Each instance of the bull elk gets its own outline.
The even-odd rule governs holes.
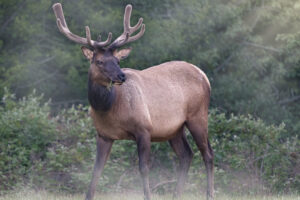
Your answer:
[[[57,3],[52,6],[57,19],[57,25],[61,33],[74,42],[84,45],[81,49],[84,55],[90,62],[90,67],[88,73],[88,99],[91,106],[90,113],[97,131],[97,153],[91,182],[86,195],[86,200],[91,200],[94,195],[97,181],[98,181],[111,150],[112,145],[115,140],[136,140],[139,159],[139,167],[142,178],[145,199],[150,200],[149,177],[149,168],[148,164],[151,142],[157,142],[168,141],[179,159],[178,176],[177,184],[173,196],[181,196],[184,184],[193,155],[192,150],[187,141],[184,127],[188,128],[201,153],[206,166],[207,178],[207,199],[213,199],[213,151],[208,140],[208,111],[210,96],[210,84],[205,74],[197,67],[189,63],[181,61],[171,61],[139,71],[127,68],[120,68],[119,61],[127,57],[132,50],[128,48],[117,50],[122,46],[138,39],[144,34],[145,26],[141,17],[135,26],[130,26],[130,20],[132,5],[126,5],[124,17],[124,32],[115,40],[111,44],[112,34],[108,34],[107,40],[101,42],[101,36],[95,41],[91,39],[90,28],[86,26],[86,37],[81,37],[70,32],[65,20],[61,4]],[[132,36],[139,29],[138,33]]]

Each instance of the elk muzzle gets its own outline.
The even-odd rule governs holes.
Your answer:
[[[114,85],[115,84],[120,85],[124,83],[126,80],[126,75],[122,72],[117,75],[117,79],[112,81]]]

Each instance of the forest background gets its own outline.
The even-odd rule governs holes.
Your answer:
[[[80,46],[68,40],[58,31],[54,14],[51,7],[56,2],[62,3],[67,23],[73,33],[84,36],[84,26],[89,25],[93,39],[100,33],[104,38],[112,31],[114,39],[121,34],[124,8],[129,3],[133,5],[132,24],[142,16],[146,25],[146,31],[143,37],[130,45],[133,49],[131,55],[125,60],[121,62],[121,66],[141,70],[170,60],[182,60],[192,63],[202,69],[208,76],[212,88],[209,123],[209,135],[215,153],[216,185],[216,192],[257,193],[292,193],[300,191],[300,147],[299,143],[300,119],[300,0],[152,0],[142,1],[96,0],[58,1],[46,0],[0,0],[0,174],[0,195],[25,186],[27,187],[52,191],[81,192],[87,188],[95,156],[95,131],[88,115],[87,88],[87,74],[89,63],[81,53]],[[119,141],[114,144],[111,156],[100,182],[98,190],[109,192],[114,191],[134,191],[141,190],[135,142],[127,141]],[[151,186],[153,191],[159,193],[169,192],[174,186],[177,162],[176,157],[167,143],[154,143],[152,147],[151,170]],[[186,190],[194,192],[205,189],[205,170],[199,153],[189,134],[188,138],[195,153]]]

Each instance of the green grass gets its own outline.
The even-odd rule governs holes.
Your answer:
[[[43,191],[36,192],[32,191],[25,191],[3,196],[0,196],[0,200],[84,200],[84,195],[76,195],[56,194]],[[222,195],[218,194],[215,199],[218,200],[300,200],[300,195],[282,196],[236,196]],[[132,194],[120,193],[118,194],[97,194],[94,199],[97,200],[143,200],[143,194]],[[201,196],[189,195],[185,194],[180,200],[205,200],[205,195]],[[172,200],[172,197],[169,195],[153,195],[151,200]]]

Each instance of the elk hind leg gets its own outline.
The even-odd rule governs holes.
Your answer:
[[[184,126],[178,132],[175,138],[169,140],[169,142],[176,155],[178,156],[179,160],[179,166],[177,172],[177,183],[173,196],[173,198],[180,198],[182,194],[187,176],[188,171],[193,157],[193,152],[191,148],[188,143],[184,130]]]
[[[200,113],[197,118],[197,116],[192,118],[187,121],[187,127],[191,133],[192,136],[195,141],[197,146],[201,153],[205,164],[207,176],[207,199],[213,199],[214,195],[214,173],[213,168],[214,170],[213,162],[214,154],[208,139],[208,129],[207,116],[207,112],[205,113]]]

